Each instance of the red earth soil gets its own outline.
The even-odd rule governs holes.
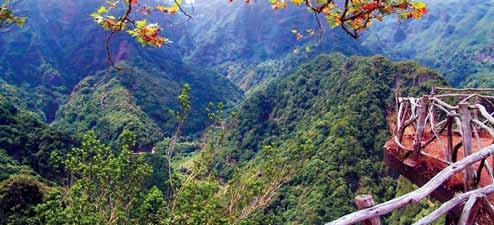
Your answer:
[[[422,151],[432,156],[421,155],[419,160],[414,167],[403,163],[411,151],[399,149],[393,138],[387,141],[385,148],[385,152],[384,156],[386,165],[392,168],[419,186],[423,185],[448,165],[440,160],[445,160],[445,150],[447,147],[447,135],[441,135],[439,140],[435,140],[426,146]],[[430,195],[438,201],[444,202],[452,198],[457,193],[464,191],[463,180],[463,173],[459,172],[444,183],[441,187]],[[481,132],[479,136],[480,142],[480,147],[475,136],[473,136],[472,149],[475,152],[493,143],[494,139],[486,133]],[[402,140],[402,144],[411,148],[415,135],[411,132],[405,132]],[[494,224],[494,221],[490,221],[486,214],[481,210],[476,222],[480,225]],[[492,180],[484,168],[481,173],[480,186],[484,186],[492,184]],[[453,137],[454,146],[461,141],[461,136],[456,133]],[[463,147],[458,150],[458,161],[464,157]],[[424,140],[428,140],[431,135],[430,131],[425,133]],[[480,162],[473,164],[475,171],[479,168]],[[493,166],[493,157],[489,157],[488,163]],[[487,196],[491,202],[494,202],[494,195]],[[457,213],[461,213],[461,207],[456,208]]]

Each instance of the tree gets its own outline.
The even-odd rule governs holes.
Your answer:
[[[353,38],[358,38],[360,32],[372,24],[373,21],[382,21],[384,16],[399,15],[399,19],[417,19],[422,17],[427,11],[425,3],[408,0],[315,0],[289,0],[293,5],[304,6],[308,8],[310,12],[314,13],[316,16],[323,15],[331,28],[340,27]],[[275,10],[287,7],[286,0],[269,0]],[[300,33],[296,32],[297,38],[300,38]],[[251,2],[248,0],[245,2]]]
[[[115,34],[121,32],[126,32],[133,37],[144,46],[148,45],[159,48],[164,44],[169,42],[169,40],[161,35],[162,28],[156,23],[148,23],[147,19],[145,18],[153,13],[175,14],[179,11],[191,18],[191,17],[188,13],[184,11],[181,5],[182,0],[174,0],[173,4],[169,5],[164,5],[155,1],[148,2],[151,4],[143,4],[144,1],[134,0],[116,0],[114,1],[106,1],[106,4],[97,9],[91,16],[95,22],[102,26],[106,30],[110,32],[106,41],[107,59],[110,64],[114,65],[111,55],[110,48],[110,41]]]
[[[37,208],[43,221],[52,224],[119,224],[130,221],[142,219],[138,213],[142,197],[142,188],[145,177],[151,173],[151,169],[144,161],[141,155],[132,154],[129,147],[134,144],[135,136],[129,131],[123,131],[121,140],[126,140],[126,143],[121,143],[121,147],[117,153],[98,141],[93,132],[86,134],[80,148],[74,148],[69,152],[66,166],[71,174],[72,184],[60,194],[52,194],[44,204]],[[160,194],[154,191],[150,195],[155,196]]]
[[[155,225],[164,224],[164,219],[166,215],[165,207],[165,203],[163,193],[156,187],[152,187],[144,199],[144,200],[140,207],[138,212],[142,217],[138,224]]]
[[[49,188],[34,177],[27,174],[22,174],[14,176],[0,183],[0,224],[38,224],[34,216],[35,215],[34,206],[42,202],[45,193]]]
[[[176,207],[171,213],[170,219],[172,224],[182,225],[211,224],[219,225],[228,224],[230,218],[225,213],[224,208],[219,194],[220,192],[220,187],[217,182],[208,180],[203,180],[199,181],[194,181],[183,184],[181,192],[175,196],[176,203]]]
[[[26,20],[26,18],[21,16],[18,16],[13,10],[15,7],[20,1],[16,0],[2,0],[2,3],[0,3],[0,31],[1,31],[10,27],[14,25],[21,27],[25,24]]]
[[[170,111],[175,117],[178,123],[173,137],[172,138],[168,147],[167,155],[168,163],[169,179],[170,185],[170,189],[173,193],[173,188],[174,188],[173,184],[172,167],[172,159],[176,146],[177,141],[179,139],[187,117],[191,108],[190,97],[190,88],[189,84],[184,84],[183,88],[178,97],[180,107],[180,111],[176,111],[170,110]]]

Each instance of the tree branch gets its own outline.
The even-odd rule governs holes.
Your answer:
[[[476,195],[480,195],[484,194],[486,195],[494,192],[494,185],[490,185],[485,187],[468,192],[459,195],[446,202],[443,204],[437,209],[430,214],[413,224],[414,225],[426,225],[430,224],[446,213],[467,200],[471,196]]]
[[[494,145],[491,145],[485,148],[462,159],[462,160],[452,164],[440,172],[423,186],[416,190],[400,197],[380,204],[370,208],[352,213],[326,224],[327,225],[343,225],[354,224],[375,217],[384,215],[410,204],[418,202],[429,195],[438,188],[453,175],[471,165],[493,154],[494,154]]]

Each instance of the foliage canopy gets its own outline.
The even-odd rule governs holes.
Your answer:
[[[16,25],[20,27],[24,26],[25,22],[26,22],[26,18],[18,15],[12,10],[14,10],[14,6],[20,1],[18,0],[3,0],[0,4],[0,29],[4,29],[9,27],[13,25]]]

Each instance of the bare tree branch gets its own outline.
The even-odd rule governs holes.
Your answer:
[[[354,224],[375,217],[384,215],[410,204],[418,202],[429,195],[453,175],[471,165],[489,156],[494,154],[494,145],[491,145],[483,149],[466,157],[459,161],[450,165],[440,172],[428,182],[418,189],[395,199],[382,203],[370,208],[362,210],[349,214],[327,224],[325,225],[345,225]]]

